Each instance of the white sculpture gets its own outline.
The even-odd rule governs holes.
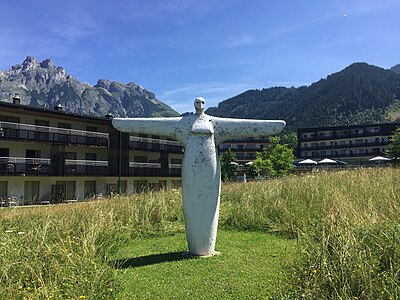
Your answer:
[[[221,142],[232,138],[264,136],[278,134],[285,126],[285,121],[277,121],[242,119],[230,119],[210,116],[204,113],[205,101],[203,97],[197,97],[194,103],[196,114],[182,117],[164,118],[113,118],[113,126],[119,130],[128,133],[160,135],[174,139],[183,144],[185,148],[182,167],[182,196],[187,240],[190,254],[196,256],[209,256],[214,254],[218,222],[220,198],[220,166],[217,147]]]

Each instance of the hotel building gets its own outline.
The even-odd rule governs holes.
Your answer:
[[[353,164],[362,164],[368,161],[371,157],[384,156],[396,128],[400,126],[400,123],[386,123],[384,124],[357,125],[311,128],[306,128],[298,129],[298,149],[297,158],[302,159],[320,159],[329,158],[337,160],[341,160]]]
[[[57,203],[111,195],[115,193],[130,194],[146,189],[170,188],[181,184],[181,165],[184,148],[178,142],[157,136],[133,135],[122,133],[113,128],[111,114],[104,117],[87,116],[65,112],[59,104],[53,109],[38,108],[19,104],[19,98],[15,97],[12,103],[0,102],[0,195],[3,204],[7,199],[21,204]]]
[[[256,152],[261,152],[265,148],[269,148],[270,144],[270,141],[268,137],[258,137],[254,138],[244,138],[232,139],[224,142],[219,145],[219,153],[221,157],[225,153],[230,149],[234,154],[236,158],[238,163],[242,165],[250,161],[255,160],[256,156]]]

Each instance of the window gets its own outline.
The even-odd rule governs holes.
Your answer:
[[[182,159],[178,158],[171,158],[171,164],[182,164]]]
[[[134,156],[134,162],[147,163],[147,157],[145,156]]]
[[[118,190],[118,188],[117,184],[107,184],[106,187],[106,194],[107,196],[111,196],[117,194]]]
[[[9,157],[9,149],[7,148],[0,148],[0,157]]]
[[[73,200],[77,197],[75,196],[76,192],[76,182],[74,181],[57,181],[55,185],[59,187],[60,199],[58,200]]]
[[[42,126],[47,126],[48,128],[49,124],[49,121],[41,120],[35,120],[35,125]]]
[[[95,197],[96,191],[96,181],[85,181],[84,184],[84,199],[91,198]]]
[[[97,160],[97,154],[95,153],[85,153],[85,160],[93,160],[93,161]]]
[[[367,131],[371,133],[376,133],[380,131],[380,128],[378,127],[369,127],[371,128],[367,128]]]
[[[3,200],[8,194],[8,182],[6,181],[0,181],[0,197],[3,197]]]
[[[171,180],[171,184],[172,188],[177,188],[181,187],[182,183],[181,184],[181,180]]]
[[[26,181],[24,185],[24,203],[29,204],[38,203],[40,191],[40,182],[38,181]]]
[[[77,158],[77,153],[75,152],[65,152],[65,159],[76,160]]]
[[[139,181],[134,181],[134,189],[136,193],[139,193],[147,190],[147,181],[145,180],[137,180]]]
[[[71,129],[71,124],[67,123],[59,122],[58,125],[59,128]]]
[[[4,122],[19,123],[20,123],[20,119],[19,117],[15,117],[9,116],[0,115],[0,121]]]
[[[29,158],[40,158],[41,156],[41,151],[39,150],[33,150],[27,149],[26,152],[26,156],[24,157]]]
[[[86,131],[97,132],[97,128],[92,126],[86,126]]]

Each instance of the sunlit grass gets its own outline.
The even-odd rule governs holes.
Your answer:
[[[130,197],[118,197],[107,201],[54,206],[8,209],[0,209],[0,299],[109,299],[152,298],[198,298],[202,295],[206,298],[263,298],[269,295],[276,299],[399,299],[400,271],[400,168],[377,168],[318,173],[244,184],[228,184],[223,186],[221,201],[220,229],[216,244],[222,256],[204,260],[176,260],[186,248],[180,191],[169,191],[143,194]],[[156,255],[156,259],[169,258],[157,263],[121,267],[121,259],[131,263],[135,258]]]
[[[119,271],[119,275],[125,288],[120,299],[265,299],[277,290],[280,282],[285,276],[283,270],[287,263],[295,251],[295,241],[269,235],[262,232],[229,231],[220,230],[218,237],[217,249],[221,252],[220,256],[203,259],[184,259],[182,254],[187,248],[185,237],[183,233],[163,237],[149,238],[133,241],[117,253],[116,258],[128,260]]]

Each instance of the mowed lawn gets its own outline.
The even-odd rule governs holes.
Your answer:
[[[291,260],[295,253],[296,241],[268,234],[262,232],[219,230],[217,238],[217,249],[222,254],[209,258],[197,258],[185,259],[181,254],[188,248],[184,232],[164,237],[142,238],[133,241],[118,251],[114,261],[118,264],[117,276],[122,284],[123,290],[119,298],[124,299],[266,299],[275,291],[285,275],[283,269],[286,263]]]

